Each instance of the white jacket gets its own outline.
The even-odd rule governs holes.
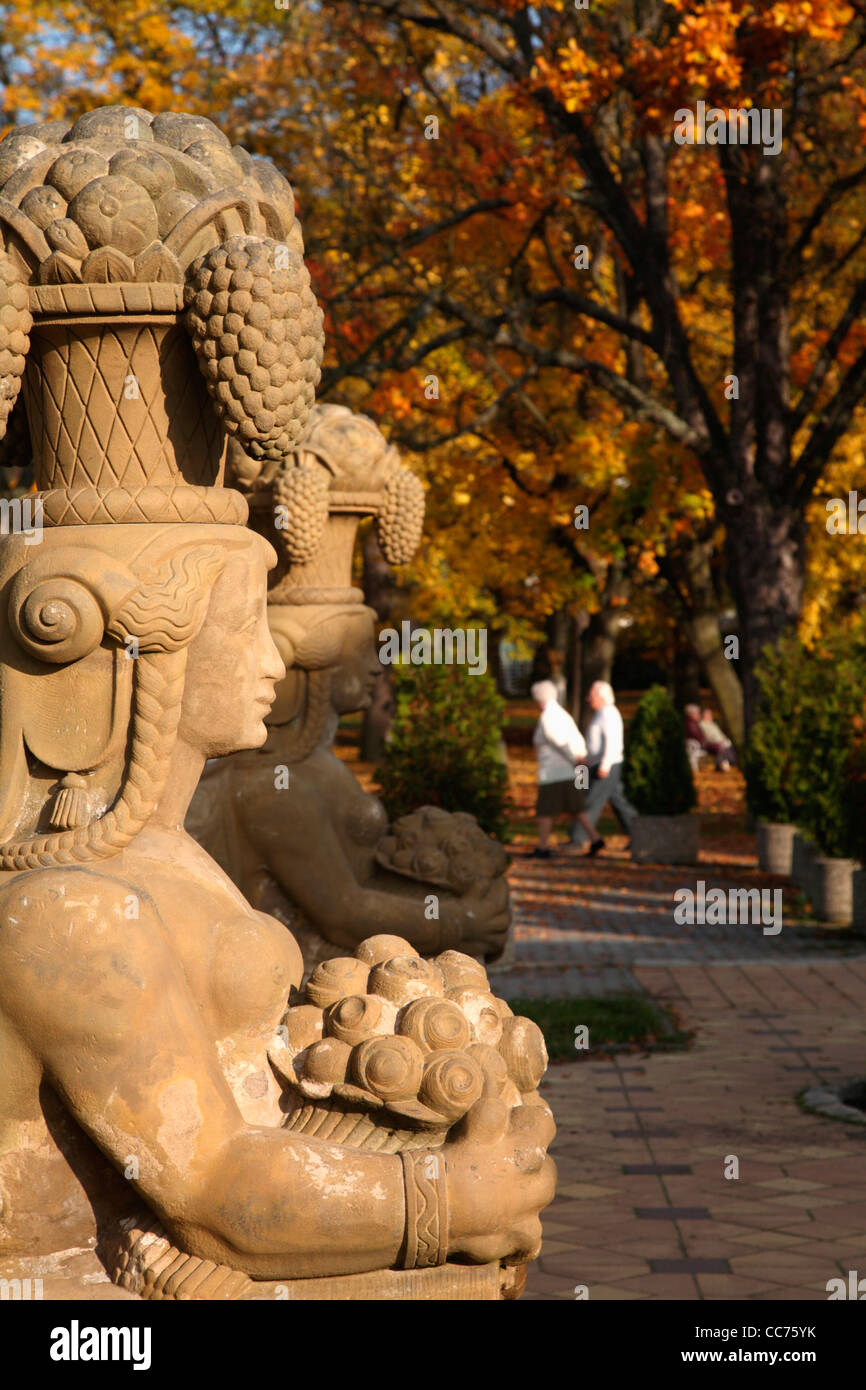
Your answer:
[[[623,761],[624,732],[621,714],[615,705],[605,705],[594,713],[587,732],[588,756],[589,766],[596,768],[601,767],[607,774],[613,766]]]
[[[575,762],[586,757],[586,744],[575,722],[567,711],[555,700],[551,700],[543,708],[534,732],[533,743],[537,751],[538,765],[538,783],[543,784],[574,780]]]

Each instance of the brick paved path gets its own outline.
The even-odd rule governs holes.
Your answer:
[[[827,1299],[826,1282],[853,1269],[866,1276],[866,1129],[804,1113],[796,1097],[805,1086],[866,1073],[866,942],[795,926],[787,914],[779,937],[765,936],[755,926],[675,926],[672,914],[674,887],[694,886],[697,877],[721,887],[780,886],[747,864],[704,865],[692,870],[641,869],[608,856],[594,864],[573,858],[515,862],[511,872],[516,905],[518,969],[495,978],[497,991],[509,995],[599,994],[631,987],[675,1006],[685,1026],[696,1031],[695,1043],[687,1053],[620,1054],[612,1060],[552,1064],[543,1088],[560,1126],[552,1151],[560,1168],[557,1198],[544,1217],[544,1252],[529,1274],[526,1298],[574,1299],[576,1285],[585,1285],[590,1299]],[[731,1155],[739,1162],[739,1177],[725,1178]]]
[[[528,858],[523,848],[516,849],[509,874],[515,915],[518,970],[497,978],[497,988],[510,995],[544,996],[609,993],[638,988],[633,973],[635,966],[783,960],[811,960],[817,956],[866,956],[866,940],[852,941],[846,932],[816,930],[815,925],[804,925],[793,910],[799,902],[789,881],[762,873],[743,854],[724,863],[705,854],[698,866],[670,868],[637,866],[627,858],[621,837],[597,860],[565,854],[544,862]],[[700,878],[709,887],[781,890],[784,925],[779,935],[764,935],[760,925],[681,925],[674,923],[675,890],[694,887]]]

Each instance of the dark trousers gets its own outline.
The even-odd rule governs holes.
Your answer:
[[[595,769],[590,772],[590,784],[587,794],[586,813],[595,827],[605,806],[609,803],[624,832],[628,835],[632,819],[637,813],[626,798],[622,780],[623,764],[619,763],[612,766],[606,778],[599,778]],[[586,834],[580,824],[576,822],[571,833],[571,842],[578,845],[584,843],[587,838]]]
[[[708,751],[714,756],[717,770],[719,770],[723,761],[727,762],[732,766],[737,765],[736,751],[732,744],[713,744],[708,746]]]

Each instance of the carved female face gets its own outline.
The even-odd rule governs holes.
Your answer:
[[[374,624],[370,615],[365,611],[346,623],[339,655],[332,672],[331,687],[331,702],[338,715],[369,707],[376,678],[382,669],[376,646]]]
[[[273,702],[275,684],[285,676],[285,667],[271,636],[267,620],[266,597],[266,561],[263,553],[251,550],[231,556],[216,581],[204,624],[189,648],[181,718],[177,736],[209,757],[261,746],[267,735],[264,719]]]

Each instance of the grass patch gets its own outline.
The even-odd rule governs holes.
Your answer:
[[[661,1008],[643,995],[625,994],[600,998],[510,999],[509,1004],[515,1014],[532,1019],[543,1032],[550,1059],[581,1060],[606,1052],[621,1050],[662,1050],[684,1048],[694,1035],[682,1030],[675,1012]],[[582,1024],[588,1029],[588,1048],[575,1048],[575,1028]]]

